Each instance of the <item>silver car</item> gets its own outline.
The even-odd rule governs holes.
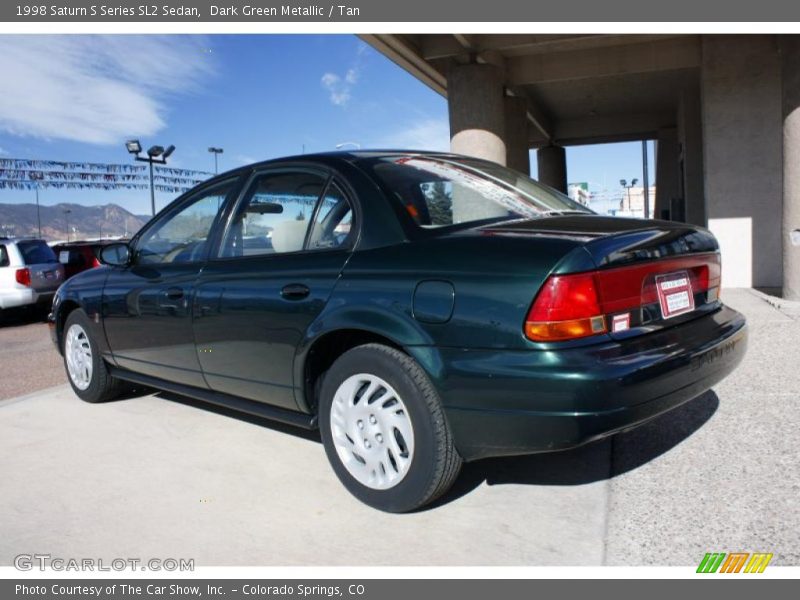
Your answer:
[[[0,237],[0,311],[23,306],[39,306],[43,309],[49,308],[56,290],[64,280],[64,267],[60,264],[51,248],[41,239],[10,238]]]

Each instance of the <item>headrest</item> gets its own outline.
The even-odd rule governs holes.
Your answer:
[[[302,250],[306,231],[309,223],[305,220],[288,220],[277,223],[272,231],[272,246],[276,252],[293,252]]]

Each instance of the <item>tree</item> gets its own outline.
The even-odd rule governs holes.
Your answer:
[[[452,224],[453,220],[452,211],[452,187],[443,181],[438,181],[422,185],[423,193],[425,196],[431,225],[447,225]]]

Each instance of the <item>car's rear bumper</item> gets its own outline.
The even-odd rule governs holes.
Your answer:
[[[440,349],[441,365],[436,380],[458,450],[466,460],[567,449],[634,427],[705,392],[731,372],[744,357],[747,340],[746,322],[742,315],[725,306],[714,313],[666,330],[621,341],[561,350],[537,350],[521,351]]]
[[[35,305],[45,305],[51,303],[56,290],[39,291],[29,288],[24,289],[14,289],[3,291],[2,302],[2,308],[7,309]]]

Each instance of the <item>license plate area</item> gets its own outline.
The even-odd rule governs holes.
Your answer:
[[[693,311],[695,309],[694,298],[691,282],[688,272],[684,271],[655,276],[655,281],[657,293],[661,310],[661,315],[663,319],[667,319]]]

